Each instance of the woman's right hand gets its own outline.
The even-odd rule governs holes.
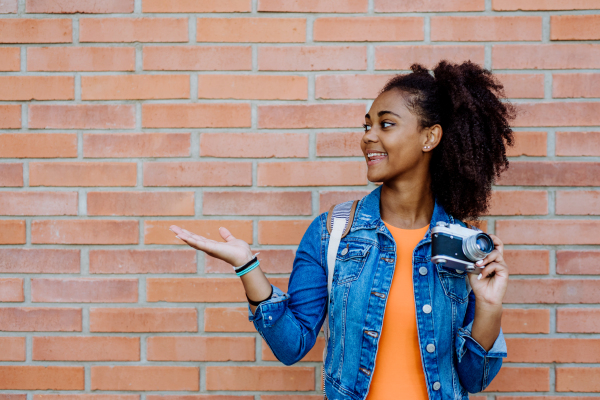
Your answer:
[[[236,239],[227,229],[223,227],[219,228],[219,234],[226,242],[221,242],[209,239],[193,233],[181,228],[176,225],[171,225],[169,229],[175,233],[180,240],[182,240],[190,246],[196,249],[204,252],[211,256],[222,260],[236,267],[243,265],[254,257],[248,244],[244,241],[240,239]]]

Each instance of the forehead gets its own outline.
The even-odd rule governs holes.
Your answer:
[[[409,110],[406,106],[404,98],[402,94],[399,90],[392,89],[381,94],[376,98],[368,112],[372,119],[378,118],[377,113],[381,111],[391,111],[401,116],[407,116],[411,114]]]

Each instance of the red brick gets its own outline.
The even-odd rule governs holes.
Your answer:
[[[600,102],[549,102],[545,103],[519,103],[519,113],[514,121],[513,125],[525,127],[532,126],[591,126],[600,125]]]
[[[306,18],[198,18],[196,23],[197,29],[197,42],[304,42],[306,39]]]
[[[357,42],[366,41],[419,41],[424,40],[424,19],[421,17],[336,17],[332,18],[319,18],[315,20],[313,36],[314,41],[353,41]],[[360,29],[355,28],[360,25]]]
[[[115,215],[138,216],[179,215],[194,215],[194,192],[109,192],[103,191],[101,192],[89,192],[87,196],[87,211],[88,215]]]
[[[219,75],[209,74],[209,75],[198,75],[198,98],[236,99],[279,100],[306,100],[308,95],[308,78],[303,76],[277,75]]]
[[[81,42],[188,42],[188,18],[81,18],[79,22],[80,26],[79,37]]]
[[[240,104],[228,103],[214,103],[210,104],[142,104],[142,125],[146,128],[223,128],[250,127],[251,123],[251,109],[250,104],[238,103]]]
[[[0,337],[0,361],[26,361],[26,338],[22,337]],[[0,395],[0,399],[9,400],[4,398],[3,395]]]
[[[598,9],[598,3],[594,0],[529,0],[525,1],[519,0],[493,0],[492,6],[494,10],[499,11],[522,10],[528,11],[541,10],[539,11],[548,10],[566,10],[589,9]]]
[[[148,337],[147,342],[148,349],[147,354],[148,361],[155,361],[255,361],[255,337]]]
[[[138,274],[155,273],[196,273],[196,250],[89,250],[89,272],[93,274],[124,274],[133,273]]]
[[[338,132],[324,132],[317,134],[317,156],[331,156],[335,157],[354,156],[359,156],[364,157],[363,153],[360,146],[364,132],[346,132],[342,133]]]
[[[249,192],[228,191],[224,192],[204,192],[203,197],[203,215],[312,215],[312,206],[311,202],[312,196],[311,192],[267,192],[257,191]],[[1,191],[0,193],[0,203],[1,201]]]
[[[133,105],[109,105],[105,104],[91,105],[83,105],[29,105],[29,127],[33,129],[123,129],[135,127],[135,113]]]
[[[16,47],[0,47],[0,71],[20,71],[20,48]]]
[[[600,156],[600,132],[556,132],[556,156]]]
[[[0,307],[0,331],[82,331],[82,314],[81,309],[77,308],[37,307]]]
[[[143,70],[183,70],[187,71],[196,70],[213,70],[224,71],[229,70],[233,71],[252,70],[252,50],[250,46],[228,46],[224,47],[216,46],[178,46],[174,47],[166,46],[155,46],[149,47],[145,46],[143,49]]]
[[[258,47],[258,64],[259,70],[274,71],[296,71],[343,70],[366,70],[367,66],[367,58],[366,47],[362,46],[297,46],[293,47]]]
[[[300,361],[309,362],[323,362],[323,352],[325,344],[325,341],[323,337],[318,337],[314,346]],[[262,344],[262,352],[261,359],[264,361],[278,361],[277,359],[265,341],[263,339]]]
[[[10,18],[4,18],[0,20],[0,43],[68,43],[72,42],[72,24],[71,19],[32,19]]]
[[[550,391],[549,372],[549,368],[545,367],[532,368],[528,367],[503,367],[485,391],[488,392],[537,392]]]
[[[600,39],[600,19],[598,15],[552,15],[550,18],[550,40],[596,40]]]
[[[370,191],[363,191],[359,190],[357,191],[323,191],[319,192],[319,202],[320,206],[319,213],[327,212],[331,207],[333,205],[352,200],[359,200],[361,199],[370,193]]]
[[[600,191],[556,191],[556,214],[561,215],[600,215]]]
[[[244,288],[239,278],[147,278],[146,282],[147,288],[147,302],[238,302],[242,302],[246,301]]]
[[[308,391],[315,390],[315,372],[314,367],[283,367],[243,366],[206,366],[206,382],[207,390],[228,390],[239,391],[243,390],[262,391]]]
[[[506,97],[511,98],[544,98],[545,94],[544,81],[544,75],[540,74],[497,74],[496,77],[501,81],[504,86]]]
[[[34,400],[140,400],[140,395],[130,395],[108,394],[34,394],[33,397]]]
[[[142,5],[142,11],[146,13],[193,13],[216,12],[251,12],[251,0],[143,0]]]
[[[98,13],[102,14],[109,13],[132,13],[134,10],[134,0],[103,0],[101,3],[94,0],[26,0],[26,13],[60,13],[64,14],[77,13]]]
[[[557,274],[594,275],[599,273],[597,266],[600,261],[600,251],[588,251],[566,250],[560,250],[556,252],[556,270]]]
[[[560,333],[600,333],[600,310],[596,308],[585,308],[581,309],[573,308],[558,308],[556,318],[556,331]]]
[[[73,273],[78,274],[80,271],[80,250],[64,249],[43,249],[5,248],[0,250],[0,273],[17,273],[21,274],[28,273],[51,273],[55,274],[66,273]]]
[[[363,104],[313,104],[309,105],[258,105],[258,127],[275,129],[290,128],[298,129],[303,128],[327,128],[356,127],[364,117],[365,109]]]
[[[16,134],[0,134],[0,157],[13,158],[50,158],[77,157],[77,134],[45,133],[18,133]]]
[[[298,245],[311,221],[307,220],[285,220],[283,221],[259,221],[258,226],[259,244],[276,245],[281,245],[285,244],[292,245]]]
[[[0,389],[9,390],[84,390],[85,386],[84,379],[84,366],[79,366],[74,367],[66,366],[35,366],[31,365],[27,366],[0,366],[0,375],[2,378],[0,381]]]
[[[27,47],[27,71],[127,71],[133,71],[135,68],[135,49],[131,47],[47,47],[41,48]]]
[[[131,337],[83,337],[79,336],[67,337],[59,337],[55,336],[45,337],[33,336],[32,360],[37,361],[140,361],[140,339]]]
[[[218,231],[219,227],[225,227],[237,238],[252,244],[252,229],[253,222],[250,220],[211,220],[205,219],[203,220],[144,220],[144,236],[145,244],[186,244],[181,240],[176,238],[174,233],[168,229],[171,225],[175,225],[199,235],[207,238],[219,241],[223,241]]]
[[[488,215],[548,215],[548,195],[546,191],[519,191],[497,190],[492,193]]]
[[[138,298],[138,279],[90,278],[64,278],[56,279],[36,278],[31,280],[31,302],[58,302],[81,303],[97,302],[108,303],[118,302],[119,303],[137,302]]]
[[[508,16],[504,17],[494,16],[435,16],[431,18],[431,41],[438,41],[538,41],[542,39],[542,16]]]
[[[294,12],[327,13],[362,13],[368,11],[368,0],[306,0],[302,1],[294,0],[260,0],[258,3],[258,12]]]
[[[138,244],[138,221],[130,220],[112,220],[84,219],[82,220],[34,220],[31,224],[31,240],[32,244]]]
[[[182,391],[199,391],[199,367],[159,366],[91,366],[91,390],[112,390],[135,391],[165,390]]]
[[[90,332],[197,332],[197,310],[193,308],[90,308]]]
[[[506,244],[554,244],[558,245],[567,244],[600,244],[600,238],[593,233],[600,228],[600,221],[595,220],[501,220],[496,222],[496,234],[504,239]]]
[[[77,192],[67,192],[63,191],[57,192],[33,191],[25,192],[18,192],[2,191],[0,194],[0,213],[3,215],[77,215],[78,205],[78,196]]]
[[[21,128],[21,105],[17,105],[9,104],[11,105],[4,104],[0,104],[0,129],[17,129]]]
[[[521,274],[528,275],[545,275],[549,273],[549,250],[522,250],[504,249],[504,258],[507,263],[511,275],[517,275]]]
[[[375,12],[434,12],[457,11],[484,11],[485,7],[485,0],[456,0],[452,1],[436,0],[412,0],[406,1],[384,0],[375,0]]]
[[[510,163],[510,167],[501,177],[497,184],[500,185],[518,185],[541,186],[598,186],[600,183],[600,163],[588,162],[527,162],[514,161]]]
[[[92,133],[89,134],[83,133],[83,154],[85,158],[118,158],[157,157],[189,157],[190,153],[190,133],[100,133],[96,134]]]
[[[547,156],[547,132],[523,131],[516,131],[514,134],[515,142],[514,146],[506,148],[506,153],[508,157],[517,157],[522,155],[529,156]]]
[[[366,166],[365,162],[345,161],[308,161],[304,162],[269,162],[259,163],[258,168],[258,186],[325,186],[366,185]]]
[[[537,303],[554,304],[577,303],[600,303],[600,281],[590,279],[586,280],[568,279],[513,279],[508,287],[504,301],[506,303],[518,303],[533,304]]]
[[[147,400],[254,400],[254,396],[246,396],[224,395],[153,395],[149,394],[146,396]],[[595,399],[586,399],[589,400],[597,400]],[[321,400],[320,398],[316,400]]]
[[[563,73],[561,74],[552,74],[553,86],[552,93],[554,98],[595,98],[600,97],[600,74],[586,73],[573,73],[571,74]]]
[[[19,163],[0,163],[0,187],[10,187],[23,186],[23,164]]]
[[[32,162],[29,164],[30,172],[30,186],[80,186],[84,187],[107,186],[136,186],[137,169],[135,163],[99,162]]]
[[[204,311],[204,332],[257,332],[252,322],[248,320],[248,307],[226,307],[222,308],[212,307],[206,307]]]
[[[229,162],[217,161],[215,162],[147,162],[143,166],[144,186],[252,186],[252,164],[249,162]]]
[[[0,4],[0,14],[17,13],[18,11],[18,0],[6,0],[1,3]],[[24,400],[26,399],[21,399]]]
[[[116,75],[112,76],[83,76],[81,79],[82,100],[116,100],[139,99],[165,99],[190,98],[190,79],[189,75]]]
[[[260,258],[259,256],[261,270],[266,273],[275,273],[279,274],[286,273],[291,273],[295,254],[294,250],[270,250],[260,249]],[[232,265],[216,258],[206,255],[204,269],[205,273],[233,273]]]
[[[475,63],[483,65],[484,61],[484,47],[473,45],[456,46],[446,45],[442,46],[438,45],[429,45],[425,46],[377,46],[375,50],[375,68],[378,70],[409,70],[412,63],[420,63],[432,69],[439,60],[444,59],[453,62],[462,62],[469,59]]]
[[[492,47],[492,69],[592,69],[600,67],[600,59],[597,55],[600,50],[600,44],[536,44],[497,44]]]
[[[0,220],[0,244],[26,244],[26,228],[24,220]]]
[[[17,100],[21,101],[34,100],[74,100],[74,78],[66,76],[4,76],[0,78],[0,86],[4,87],[0,94],[0,100]]]
[[[600,372],[600,368],[580,368],[558,367],[556,369],[556,392],[600,392],[600,381],[598,378]]]
[[[508,338],[506,347],[510,348],[510,353],[505,360],[506,362],[541,363],[598,363],[600,360],[600,340],[596,339],[555,339],[533,338]]]
[[[380,91],[393,75],[385,74],[372,75],[352,74],[353,75],[345,74],[341,75],[317,75],[315,81],[315,97],[318,99],[373,99],[377,97]]]
[[[546,309],[518,309],[506,308],[503,310],[502,321],[502,328],[504,333],[549,333],[550,317],[550,310]]]
[[[309,135],[304,133],[218,133],[202,133],[200,139],[200,155],[208,157],[219,157],[223,158],[238,157],[248,158],[295,157],[309,157]]]
[[[0,278],[0,302],[22,302],[26,299],[24,297],[23,280],[22,278]]]

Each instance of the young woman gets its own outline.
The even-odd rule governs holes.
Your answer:
[[[478,263],[480,274],[466,274],[431,263],[431,229],[438,222],[456,223],[476,219],[486,211],[493,181],[508,165],[504,149],[514,141],[509,122],[515,111],[509,103],[501,102],[503,87],[490,72],[470,62],[458,65],[442,61],[433,69],[433,76],[422,65],[412,65],[410,74],[398,75],[388,82],[366,115],[365,132],[360,144],[368,167],[368,180],[383,184],[359,201],[350,231],[342,240],[337,255],[331,295],[327,304],[327,251],[329,235],[326,225],[327,213],[321,214],[311,223],[297,250],[287,294],[271,285],[256,263],[247,243],[233,237],[227,229],[219,228],[225,243],[212,241],[175,226],[170,227],[186,244],[238,267],[246,264],[247,273],[239,272],[249,301],[249,318],[280,361],[287,365],[296,363],[312,348],[328,311],[330,332],[324,369],[325,393],[328,399],[468,399],[468,394],[485,390],[500,368],[507,349],[501,329],[502,300],[509,280],[501,239],[491,234],[496,249]]]

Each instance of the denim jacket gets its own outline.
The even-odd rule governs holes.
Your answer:
[[[348,399],[362,400],[366,398],[376,364],[376,357],[387,297],[390,289],[396,261],[396,248],[394,239],[380,218],[380,200],[381,186],[359,201],[350,232],[342,240],[338,250],[329,305],[330,338],[327,345],[327,355],[324,365],[325,393],[329,400]],[[488,352],[471,335],[475,309],[475,298],[465,273],[439,266],[431,262],[431,228],[439,221],[464,224],[446,213],[436,201],[429,230],[413,251],[413,282],[419,345],[429,399],[468,399],[468,392],[477,393],[486,388],[498,372],[507,353],[506,345],[502,331]],[[327,297],[327,252],[329,236],[326,226],[327,212],[313,220],[303,237],[297,251],[287,293],[274,286],[272,298],[261,303],[253,315],[249,308],[249,319],[281,362],[289,366],[301,360],[314,345],[325,318]]]

